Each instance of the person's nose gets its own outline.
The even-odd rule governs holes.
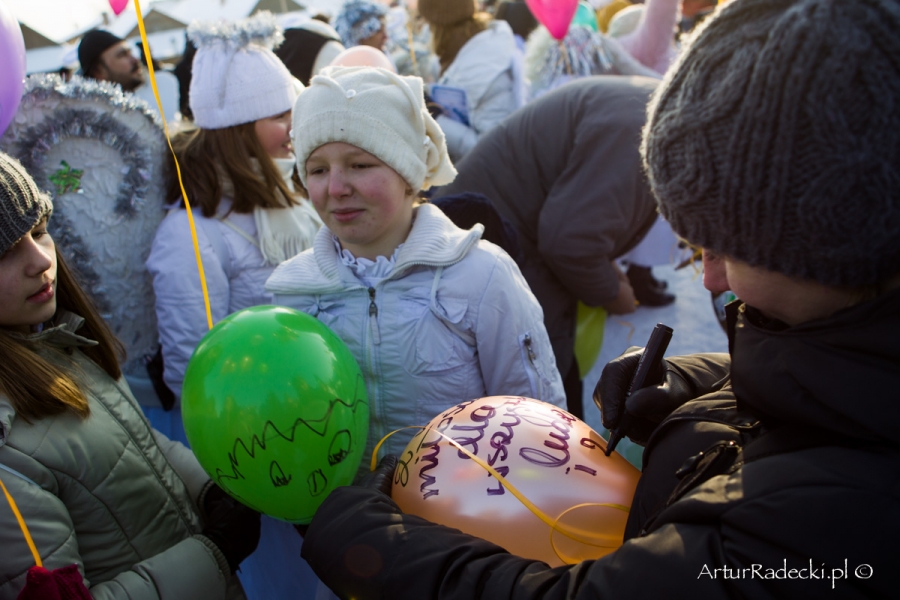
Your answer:
[[[350,195],[351,189],[348,179],[342,169],[334,168],[329,173],[328,191],[330,196],[334,198],[341,198]]]
[[[56,251],[52,245],[49,249],[43,245],[39,244],[31,235],[26,235],[20,242],[23,246],[20,251],[25,254],[26,260],[26,274],[30,277],[35,277],[39,276],[52,267],[53,261],[52,252]]]
[[[704,249],[702,254],[703,264],[703,285],[712,293],[717,294],[726,291],[730,289],[727,277],[725,262],[723,258],[710,251]]]

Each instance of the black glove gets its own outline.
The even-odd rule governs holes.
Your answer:
[[[201,499],[201,504],[207,516],[207,524],[201,533],[219,548],[225,557],[232,571],[235,572],[239,564],[256,549],[260,537],[261,515],[229,496],[217,486],[213,485],[206,490]]]
[[[374,471],[371,471],[361,478],[357,485],[364,488],[377,490],[390,497],[393,478],[398,462],[398,457],[392,454],[388,454],[383,457]]]
[[[398,462],[398,456],[391,454],[383,456],[375,470],[368,473],[362,477],[356,485],[364,488],[377,490],[390,497],[392,482]],[[295,524],[294,526],[301,537],[305,537],[308,529],[308,524]]]
[[[661,422],[678,407],[691,400],[721,388],[730,370],[730,360],[727,355],[701,354],[663,359],[658,367],[650,372],[657,377],[651,377],[646,387],[632,391],[632,395],[625,397],[644,348],[632,347],[605,366],[593,394],[594,401],[600,409],[604,427],[612,431],[619,427],[626,411],[629,415],[624,433],[635,443],[644,445]]]

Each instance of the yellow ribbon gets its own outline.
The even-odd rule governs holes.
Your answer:
[[[41,558],[38,552],[24,520],[14,500],[3,483],[1,478],[0,480],[0,486],[18,522],[20,528],[30,549],[36,564],[39,568],[43,566]]]
[[[595,532],[587,531],[560,524],[560,520],[564,515],[573,510],[591,506],[612,508],[629,514],[630,508],[623,505],[612,503],[586,503],[573,506],[565,510],[554,520],[532,502],[495,469],[482,459],[472,453],[453,439],[442,432],[423,426],[408,426],[393,431],[384,436],[374,448],[370,464],[370,470],[375,471],[378,451],[389,437],[405,429],[417,429],[424,430],[426,435],[428,431],[433,431],[441,436],[457,449],[484,469],[496,479],[533,514],[550,527],[550,541],[552,549],[560,560],[566,564],[577,564],[581,560],[564,557],[557,548],[553,540],[554,531],[558,532],[568,538],[586,545],[599,548],[618,548],[619,542],[612,545],[596,542],[600,535]]]
[[[165,136],[170,150],[175,161],[176,173],[185,204],[195,252],[209,329],[214,326],[210,305],[208,290],[191,207],[183,182],[180,166],[173,148],[155,77],[153,62],[142,16],[139,0],[134,0],[135,8],[144,52],[147,59],[147,64],[150,77],[150,81],[163,123]]]

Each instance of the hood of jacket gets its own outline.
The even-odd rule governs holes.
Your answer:
[[[62,312],[58,318],[58,325],[44,329],[40,332],[21,336],[17,334],[12,335],[30,343],[42,343],[55,348],[65,348],[84,347],[96,345],[96,341],[91,340],[75,333],[84,323],[84,319],[72,313]],[[0,391],[0,447],[5,444],[11,430],[12,424],[15,419],[16,413],[8,397]]]
[[[428,204],[423,204],[415,209],[413,225],[409,235],[398,253],[396,263],[388,279],[401,276],[408,269],[417,265],[433,267],[448,266],[461,260],[483,235],[484,225],[477,224],[469,230],[459,229],[438,207]],[[308,294],[333,292],[342,289],[344,281],[357,281],[352,272],[341,264],[333,241],[333,233],[324,225],[318,232],[313,248],[302,253],[278,266],[266,282],[266,291],[278,294]]]
[[[453,62],[441,76],[439,83],[465,89],[469,107],[477,106],[496,78],[503,72],[514,68],[513,62],[518,52],[512,30],[506,21],[495,20],[490,22],[488,28],[472,37],[460,50]]]
[[[900,442],[900,335],[900,290],[895,290],[877,298],[843,310],[828,318],[779,329],[762,326],[760,317],[754,309],[742,305],[735,324],[732,339],[732,379],[734,391],[740,405],[760,415],[765,422],[804,428],[814,428],[834,434],[838,440],[855,440],[896,445]]]

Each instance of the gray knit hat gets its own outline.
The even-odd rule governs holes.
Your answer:
[[[641,152],[663,216],[687,241],[758,267],[830,285],[872,285],[900,272],[900,3],[895,0],[731,0],[701,26],[652,99]]]
[[[6,154],[0,152],[0,257],[4,254],[17,242],[45,217],[52,213],[52,203],[49,195],[39,190],[35,183],[18,161]]]

